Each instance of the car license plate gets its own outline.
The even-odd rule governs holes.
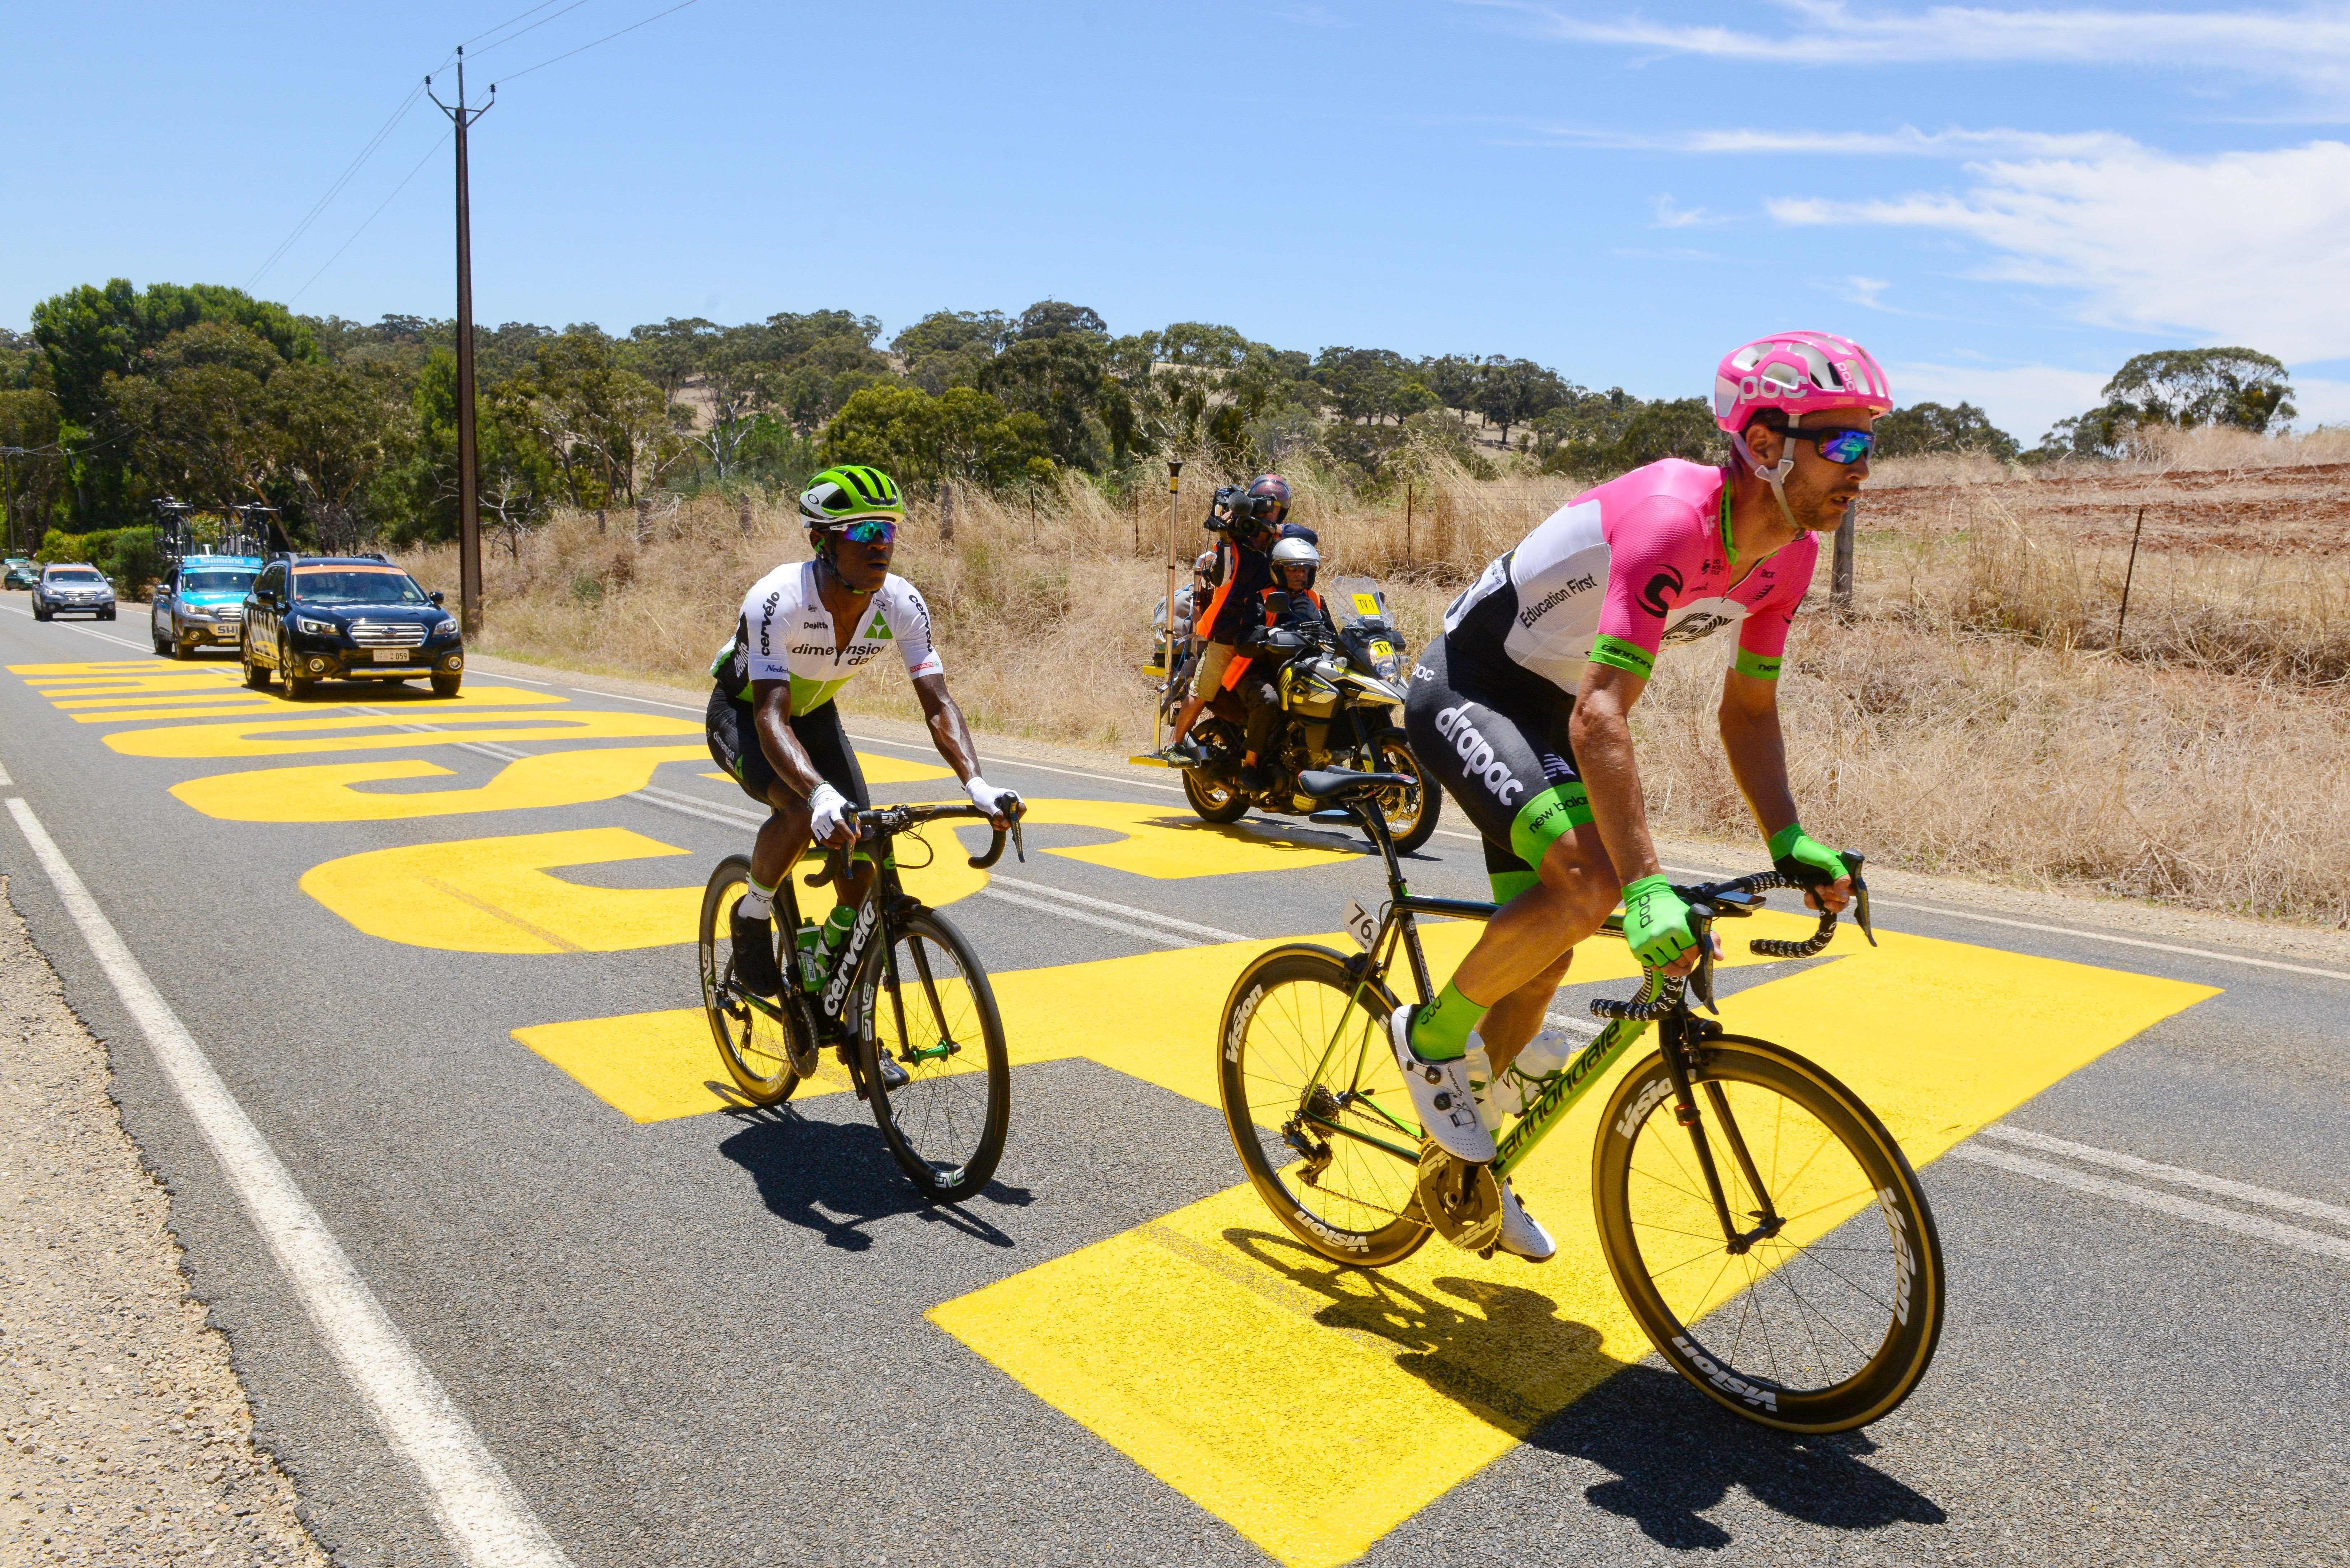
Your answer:
[[[372,650],[372,660],[380,663],[403,663],[410,660],[411,650],[401,649],[379,649]]]

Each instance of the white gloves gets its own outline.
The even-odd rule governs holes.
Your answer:
[[[965,784],[971,799],[977,807],[992,815],[999,810],[998,798],[1008,795],[1014,805],[1020,801],[1016,792],[1000,790],[991,785],[980,775],[974,774]]]
[[[814,837],[819,843],[825,843],[833,837],[857,808],[828,783],[819,782],[808,798]]]

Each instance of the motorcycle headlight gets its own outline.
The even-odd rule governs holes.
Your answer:
[[[334,623],[303,616],[297,616],[293,618],[296,629],[307,635],[325,637],[338,636],[342,628]]]

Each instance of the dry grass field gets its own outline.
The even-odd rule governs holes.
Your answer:
[[[1796,789],[1814,832],[1910,869],[2112,894],[2338,928],[2350,924],[2350,431],[2275,441],[2214,431],[2178,436],[2131,462],[2011,471],[1977,460],[1881,462],[1862,502],[1852,614],[1829,613],[1825,563],[1794,634],[1783,690]],[[1123,749],[1149,738],[1149,617],[1165,582],[1170,514],[1163,493],[1129,511],[1076,485],[1034,506],[960,495],[950,544],[931,506],[917,506],[898,565],[930,598],[956,693],[982,731]],[[755,576],[806,549],[788,509],[704,500],[656,513],[639,542],[633,514],[564,514],[524,539],[486,552],[487,651],[606,673],[698,681]],[[1296,517],[1317,527],[1333,568],[1379,576],[1413,647],[1423,646],[1450,597],[1580,486],[1546,476],[1479,482],[1438,464],[1405,496],[1369,502],[1304,476]],[[1645,784],[1660,829],[1725,839],[1751,832],[1711,732],[1720,651],[1706,644],[1666,659],[1638,716]],[[1188,467],[1178,543],[1186,559],[1201,546],[1207,482]],[[903,681],[869,678],[848,697],[852,709],[913,713]],[[442,548],[408,562],[432,587],[455,587],[454,553]],[[2122,639],[2114,635],[2138,508],[2146,518]]]

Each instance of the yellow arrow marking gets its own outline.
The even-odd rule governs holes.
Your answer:
[[[708,760],[707,747],[700,743],[660,746],[593,749],[525,756],[504,766],[490,782],[476,787],[408,793],[361,792],[354,785],[388,781],[452,776],[450,770],[421,758],[246,771],[189,780],[172,787],[171,794],[191,807],[216,819],[251,822],[346,822],[400,819],[578,805],[610,799],[646,787],[661,763]]]
[[[300,878],[301,888],[360,931],[403,944],[437,950],[484,953],[604,952],[692,943],[705,886],[618,889],[583,886],[549,875],[556,869],[691,853],[626,829],[606,827],[473,839],[372,850],[320,864]],[[946,845],[930,866],[902,868],[905,887],[933,906],[951,903],[984,886],[987,877]],[[806,909],[828,908],[828,890],[807,890]]]
[[[701,724],[663,715],[594,711],[558,712],[466,712],[420,708],[413,715],[343,715],[317,718],[275,717],[117,732],[105,737],[106,745],[124,755],[177,759],[222,759],[400,748],[485,741],[567,742],[582,740],[701,735]],[[446,732],[399,732],[390,726],[428,722]]]

